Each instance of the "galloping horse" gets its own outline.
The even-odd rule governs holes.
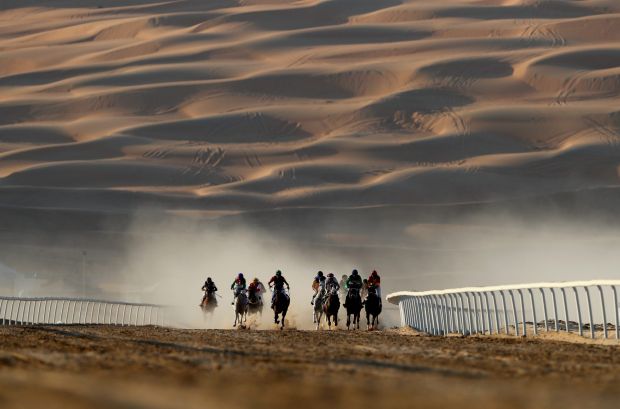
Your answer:
[[[370,287],[366,301],[364,302],[367,321],[367,330],[376,329],[379,323],[379,316],[382,310],[382,306],[380,302],[380,299],[376,293],[376,290],[372,287]],[[372,316],[372,325],[371,323],[370,316]]]
[[[325,302],[323,306],[323,310],[326,316],[327,321],[329,329],[331,329],[331,318],[333,317],[334,321],[334,325],[337,326],[338,324],[338,312],[340,307],[340,303],[338,295],[336,291],[330,291]]]
[[[250,314],[254,314],[259,313],[262,317],[263,305],[264,307],[262,300],[256,293],[257,292],[250,292],[249,294],[248,301],[248,305],[249,309],[248,313]]]
[[[362,302],[359,290],[360,289],[352,288],[349,291],[346,302],[347,318],[347,329],[350,329],[351,321],[351,316],[353,316],[353,327],[359,329],[360,327],[359,320],[360,322],[360,312],[362,308]]]
[[[214,310],[217,306],[217,301],[215,293],[209,293],[205,291],[205,295],[200,305],[201,308],[204,313],[213,313]]]
[[[289,295],[283,290],[275,290],[275,297],[272,309],[274,310],[274,320],[275,324],[281,324],[280,329],[283,330],[285,323],[285,319],[290,302]],[[279,317],[280,313],[282,315],[281,322]]]
[[[236,327],[237,323],[243,325],[247,321],[248,307],[248,299],[245,291],[240,291],[235,299],[235,321],[233,326]]]
[[[323,312],[324,298],[325,294],[322,290],[317,296],[314,302],[313,321],[313,323],[316,323],[316,329],[319,330],[322,317],[323,317]]]

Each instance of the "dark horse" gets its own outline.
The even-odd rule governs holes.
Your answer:
[[[217,306],[217,301],[216,297],[215,292],[209,293],[205,291],[205,294],[200,305],[200,306],[204,313],[212,313]]]
[[[331,319],[333,316],[334,324],[337,328],[338,322],[338,312],[340,307],[340,303],[338,295],[336,291],[331,291],[327,296],[325,302],[324,300],[323,309],[328,325],[329,329],[331,329]]]
[[[360,327],[359,320],[360,322],[360,314],[362,307],[362,302],[359,290],[355,288],[351,288],[348,293],[346,302],[347,318],[347,329],[350,329],[351,321],[351,316],[353,316],[353,327],[359,329]]]
[[[258,313],[262,316],[263,307],[263,303],[262,300],[255,291],[250,291],[249,293],[248,300],[249,314],[254,314]]]
[[[287,293],[282,289],[280,290],[275,290],[275,296],[272,309],[274,310],[274,320],[275,324],[281,324],[280,329],[283,330],[285,323],[285,319],[289,305],[290,305],[290,299]],[[279,314],[282,314],[281,321],[279,319]]]
[[[382,310],[382,305],[374,287],[370,287],[368,293],[366,301],[364,302],[367,321],[367,330],[376,329],[379,323],[379,316]],[[370,316],[372,316],[372,321],[370,320]]]

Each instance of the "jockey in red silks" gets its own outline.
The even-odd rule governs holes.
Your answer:
[[[370,287],[374,287],[376,293],[380,300],[381,300],[381,296],[380,277],[375,269],[371,274],[368,279],[368,286]]]
[[[262,284],[259,280],[258,278],[254,278],[254,279],[250,284],[248,288],[248,291],[250,295],[250,298],[254,297],[256,298],[256,302],[262,303],[262,296],[261,296],[263,291]]]
[[[279,269],[274,276],[270,280],[268,283],[269,287],[273,287],[274,291],[273,290],[271,308],[273,308],[275,301],[275,297],[278,292],[283,292],[285,284],[290,291],[290,287],[286,279],[282,275],[282,273]]]

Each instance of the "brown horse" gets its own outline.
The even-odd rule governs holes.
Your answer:
[[[351,322],[353,325],[353,328],[360,328],[359,320],[360,322],[360,314],[362,307],[362,302],[359,290],[354,288],[350,288],[346,301],[347,319],[347,329],[350,329]],[[351,315],[354,319],[351,321]]]
[[[200,306],[204,313],[213,313],[213,312],[217,306],[217,302],[216,295],[213,291],[213,293],[209,293],[205,291],[205,294],[200,305]]]
[[[365,302],[364,301],[367,321],[367,329],[372,330],[377,329],[379,322],[379,316],[382,310],[382,306],[379,298],[377,294],[375,289],[371,287],[369,290],[368,296]],[[370,320],[370,316],[372,316],[372,321]]]
[[[340,307],[340,303],[338,295],[336,291],[331,291],[327,296],[325,303],[324,301],[323,309],[328,325],[329,329],[331,329],[331,319],[333,316],[334,324],[337,328],[338,322],[338,312]]]
[[[290,299],[287,293],[283,289],[279,291],[275,290],[274,300],[272,308],[274,312],[274,320],[275,324],[281,324],[280,329],[283,330],[285,323],[285,319],[289,305],[290,305]],[[280,313],[282,316],[280,321],[279,317]]]
[[[259,296],[257,292],[254,292],[250,291],[249,293],[248,300],[248,314],[259,314],[262,318],[263,305],[264,307],[263,302],[261,298]]]

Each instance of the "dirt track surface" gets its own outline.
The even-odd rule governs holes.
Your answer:
[[[216,330],[179,330],[156,328],[103,327],[0,327],[0,407],[7,409],[29,407],[64,408],[234,408],[291,407],[297,409],[315,407],[441,408],[446,407],[508,408],[527,407],[538,408],[617,407],[620,396],[620,346],[589,345],[528,339],[434,338],[401,331],[347,332]]]

